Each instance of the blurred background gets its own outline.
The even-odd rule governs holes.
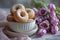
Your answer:
[[[14,4],[17,4],[21,3],[22,4],[26,7],[33,8],[34,7],[38,8],[45,7],[46,9],[47,5],[47,4],[52,3],[53,3],[58,6],[60,6],[59,2],[60,4],[60,0],[0,0],[0,13],[1,11],[5,10],[4,11],[8,12],[6,14],[7,16],[10,12],[9,8],[10,9]],[[59,9],[59,8],[58,7],[58,9]],[[3,10],[2,10],[2,9],[3,9]]]
[[[33,1],[34,0],[0,0],[0,8],[11,8],[14,4],[21,3],[25,5],[27,7],[29,7],[29,5],[32,5]],[[53,3],[59,6],[60,6],[59,2],[60,4],[60,0],[46,0],[48,4],[49,3]]]
[[[10,8],[11,7],[15,4],[20,3],[26,6],[29,6],[26,4],[31,4],[31,0],[0,0],[0,8]]]

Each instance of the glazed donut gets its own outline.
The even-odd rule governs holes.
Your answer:
[[[17,4],[13,6],[10,11],[12,14],[12,16],[14,12],[15,14],[15,11],[19,10],[17,9],[25,10],[25,7],[21,4]]]
[[[24,10],[19,9],[19,10],[16,11],[14,15],[14,19],[18,22],[27,22],[28,20],[28,13]]]
[[[34,20],[32,19],[28,19],[28,22],[32,22]]]
[[[13,16],[9,15],[7,17],[7,21],[14,21],[14,20]]]
[[[32,9],[28,8],[26,8],[26,10],[29,16],[29,19],[31,19],[35,17],[35,13]]]

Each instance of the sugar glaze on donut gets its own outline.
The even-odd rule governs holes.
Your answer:
[[[33,19],[35,17],[35,13],[32,9],[28,8],[26,8],[27,14],[28,12],[29,19]]]
[[[25,7],[21,4],[16,4],[11,8],[10,12],[11,10],[11,12],[13,16],[13,12],[14,14],[18,9],[25,10]]]
[[[19,9],[19,11],[18,9],[14,15],[15,20],[18,22],[27,22],[28,20],[28,13],[24,10]]]

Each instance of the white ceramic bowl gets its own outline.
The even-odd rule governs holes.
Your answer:
[[[20,22],[22,23],[18,22],[20,23],[16,22],[8,22],[9,28],[13,30],[14,31],[19,32],[23,31],[21,32],[25,31],[29,31],[33,29],[34,27],[35,29],[35,20],[34,20],[30,22],[24,22],[26,23],[22,22],[24,23]]]
[[[25,32],[21,31],[20,33],[11,31],[10,32],[9,28],[5,29],[4,32],[9,36],[16,36],[20,34],[25,34],[29,36],[30,36],[37,32],[38,28],[36,24],[35,26],[32,30],[28,31],[23,31]]]
[[[37,32],[38,28],[36,25],[35,26],[32,30],[28,31],[22,31],[19,33],[22,33],[30,36]]]

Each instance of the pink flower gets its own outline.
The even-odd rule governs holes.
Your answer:
[[[44,21],[39,24],[39,27],[47,30],[49,27],[49,21],[47,20]]]
[[[40,8],[38,12],[41,16],[44,15],[46,15],[46,11],[47,12],[45,8]]]
[[[58,31],[58,26],[52,26],[51,28],[51,32],[52,34],[56,34]]]
[[[40,29],[38,32],[38,36],[40,37],[46,34],[46,30],[44,29]]]
[[[56,8],[54,4],[49,4],[48,7],[50,10],[51,11],[55,10]]]

